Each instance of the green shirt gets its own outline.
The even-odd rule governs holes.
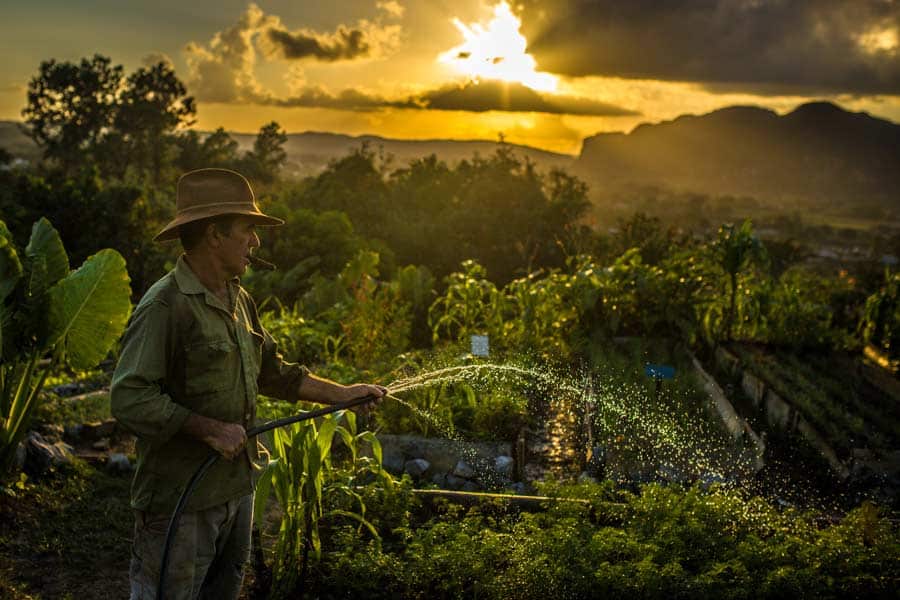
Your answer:
[[[137,463],[131,493],[131,507],[150,512],[171,513],[191,475],[212,451],[208,445],[179,431],[191,412],[225,422],[240,423],[249,428],[255,420],[257,392],[288,401],[297,401],[299,385],[307,373],[306,367],[283,361],[275,342],[260,323],[255,303],[236,279],[228,283],[232,306],[228,306],[201,284],[182,256],[174,269],[155,283],[138,303],[122,339],[120,355],[111,386],[112,414],[137,437]],[[201,510],[253,492],[254,472],[260,468],[258,444],[250,440],[243,454],[230,461],[221,457],[207,473],[189,500],[185,510]]]

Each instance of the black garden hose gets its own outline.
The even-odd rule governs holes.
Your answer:
[[[209,455],[192,476],[181,495],[172,514],[168,527],[160,567],[160,572],[156,596],[156,600],[163,600],[163,592],[171,547],[177,532],[181,515],[189,497],[210,468],[221,455],[215,451]],[[287,425],[358,406],[378,399],[375,395],[370,394],[344,403],[333,405],[268,422],[246,431],[246,436],[248,440],[264,432]]]

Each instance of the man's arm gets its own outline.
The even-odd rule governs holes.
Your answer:
[[[375,404],[379,403],[388,390],[382,386],[371,384],[361,384],[343,385],[315,375],[308,372],[301,382],[298,391],[298,395],[300,400],[324,404],[339,404],[368,395],[373,395],[375,399]]]

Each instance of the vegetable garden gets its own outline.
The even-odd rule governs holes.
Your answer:
[[[391,171],[364,148],[307,180],[272,185],[263,196],[268,210],[289,222],[262,243],[261,256],[279,264],[280,271],[248,273],[243,283],[260,302],[263,322],[286,356],[337,382],[377,381],[391,391],[381,410],[367,419],[346,412],[276,430],[264,440],[272,459],[260,478],[256,499],[256,550],[244,597],[483,597],[487,598],[600,597],[893,597],[900,577],[897,489],[888,470],[872,470],[896,454],[899,416],[894,373],[866,361],[864,347],[896,361],[897,276],[871,276],[867,285],[845,273],[822,273],[797,262],[780,267],[749,221],[694,235],[664,230],[660,221],[639,214],[609,235],[581,223],[586,189],[564,173],[542,175],[507,151],[452,166],[428,159]],[[13,597],[57,597],[58,589],[40,586],[40,560],[89,568],[93,559],[125,578],[129,532],[113,525],[114,540],[89,539],[107,558],[90,557],[76,547],[87,523],[100,530],[104,512],[127,521],[127,473],[111,474],[98,455],[38,471],[19,460],[30,431],[43,431],[48,440],[77,439],[91,423],[109,420],[108,400],[103,391],[132,302],[161,271],[136,270],[142,281],[128,280],[134,264],[170,264],[174,256],[114,238],[119,250],[94,248],[72,272],[65,247],[87,248],[88,241],[69,231],[65,240],[47,219],[35,219],[24,234],[25,215],[9,212],[5,195],[0,240],[0,322],[2,330],[0,459],[4,468],[0,526],[1,591]],[[820,477],[792,482],[789,471],[760,473],[745,441],[731,437],[694,368],[694,357],[716,377],[742,418],[789,462],[793,451]],[[819,433],[851,475],[837,480],[825,459],[801,439],[770,425],[741,389],[741,373],[752,372]],[[452,471],[436,472],[407,456],[394,463],[384,441],[393,436],[448,439],[461,453]],[[455,199],[423,223],[446,234],[446,247],[434,248],[430,234],[403,222],[411,214],[426,214],[431,193]],[[470,505],[425,497],[416,490],[455,486],[466,491],[499,493],[506,497],[470,496]],[[510,461],[483,462],[465,448],[484,441],[508,445]],[[272,420],[305,409],[263,397],[259,417]],[[104,452],[134,453],[126,435],[107,434],[92,449]],[[60,597],[99,598],[110,590],[66,581]],[[6,172],[7,190],[34,191],[33,176]],[[99,393],[69,401],[66,385],[94,383]],[[646,375],[651,364],[671,366],[675,379],[662,381]],[[732,351],[740,369],[716,368],[716,351]],[[489,357],[472,354],[471,335],[488,336]],[[521,495],[540,496],[527,511],[514,501]],[[523,233],[536,220],[547,227],[538,237]],[[528,214],[521,222],[503,223],[510,210]],[[560,458],[547,459],[555,445],[566,447]],[[44,518],[82,525],[55,528]],[[504,226],[513,241],[491,237]],[[792,494],[769,484],[779,478]],[[383,200],[364,205],[353,197]]]

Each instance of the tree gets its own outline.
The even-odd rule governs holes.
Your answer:
[[[201,134],[193,130],[186,131],[175,138],[175,143],[178,148],[178,156],[174,162],[181,173],[196,169],[213,167],[235,169],[239,169],[238,144],[221,126],[212,133],[201,139]]]
[[[726,224],[720,227],[717,239],[713,246],[713,251],[716,261],[726,274],[728,285],[728,306],[723,323],[722,332],[725,340],[730,341],[733,337],[733,329],[736,312],[737,296],[739,286],[738,279],[739,275],[752,263],[761,264],[767,260],[765,248],[760,240],[754,233],[750,220],[745,220],[738,228],[733,224]]]
[[[265,184],[270,184],[276,181],[280,171],[287,159],[287,154],[283,147],[287,141],[287,133],[282,130],[277,122],[273,121],[261,128],[255,140],[253,149],[247,153],[243,160],[245,175],[252,180]]]
[[[162,184],[165,167],[175,156],[175,142],[173,134],[178,128],[192,125],[196,109],[193,97],[187,96],[185,85],[177,78],[171,64],[160,62],[150,67],[141,68],[128,77],[114,121],[115,128],[122,137],[127,157],[137,172],[148,176],[155,185]]]
[[[82,59],[79,64],[51,60],[42,62],[38,73],[29,83],[27,94],[27,105],[22,113],[31,137],[43,151],[44,158],[57,164],[67,174],[94,152],[99,141],[111,126],[114,118],[123,71],[121,65],[112,65],[109,58],[97,54],[91,59]]]

